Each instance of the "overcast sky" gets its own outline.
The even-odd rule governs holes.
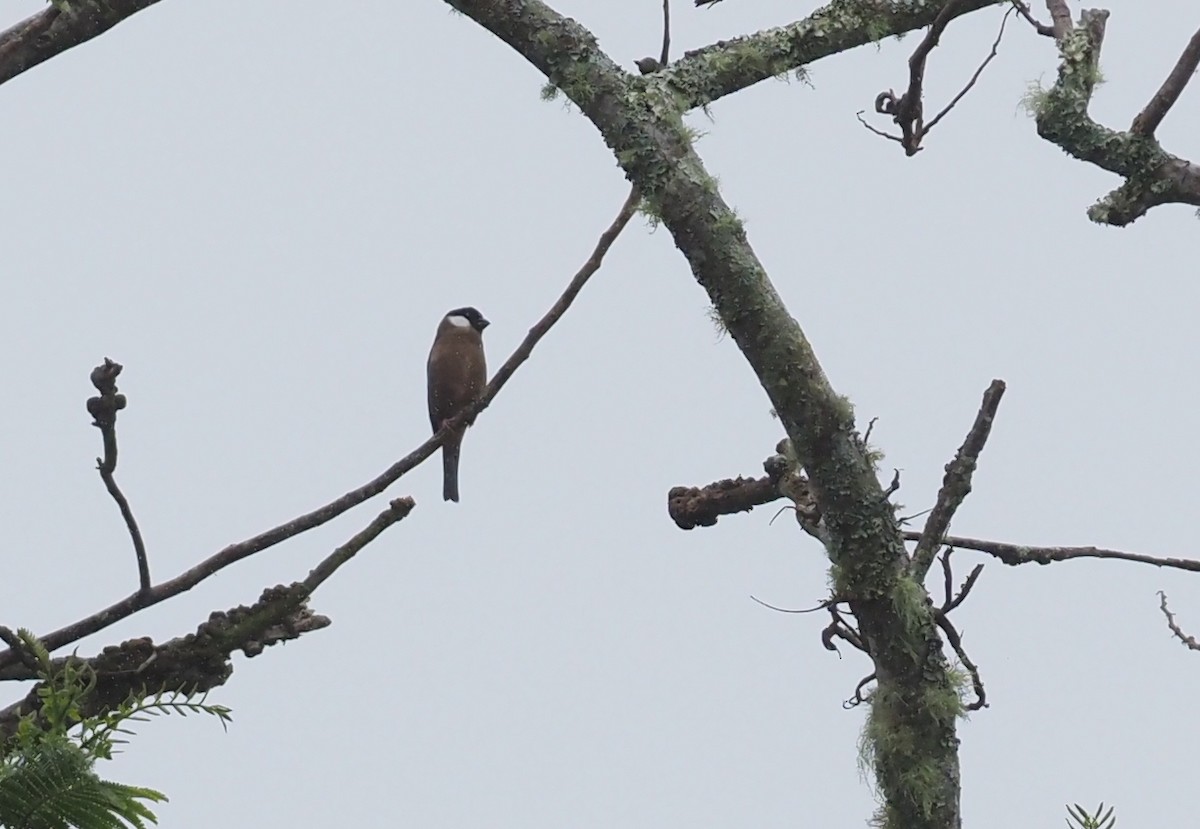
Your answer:
[[[136,587],[136,568],[122,521],[93,468],[101,442],[85,411],[89,370],[107,355],[123,363],[119,478],[142,524],[156,581],[368,480],[426,438],[425,358],[444,311],[473,303],[493,322],[484,339],[495,368],[556,298],[620,207],[628,186],[592,125],[576,111],[538,100],[543,78],[501,42],[440,2],[165,2],[0,87],[4,275],[0,335],[7,357],[2,479],[7,569],[0,622],[45,632],[107,605]],[[826,593],[823,551],[769,507],[683,533],[666,516],[666,490],[760,470],[782,432],[744,358],[706,317],[707,301],[667,233],[636,217],[574,307],[466,436],[459,505],[440,501],[440,462],[426,463],[387,493],[415,497],[418,508],[322,587],[312,603],[334,626],[248,661],[210,699],[234,708],[231,730],[196,717],[149,722],[104,777],[165,790],[162,826],[857,827],[875,806],[855,759],[864,712],[841,707],[870,666],[861,654],[821,649],[822,617],[773,613],[750,600],[809,607]],[[1095,544],[1162,555],[1195,556],[1197,221],[1190,207],[1162,207],[1123,231],[1089,223],[1085,208],[1121,182],[1042,141],[1019,104],[1029,85],[1055,78],[1054,44],[1012,20],[997,61],[913,160],[854,120],[882,89],[904,87],[915,35],[817,63],[806,84],[766,81],[689,117],[706,134],[697,147],[838,391],[848,395],[904,484],[896,497],[914,511],[928,507],[992,377],[1010,388],[955,532],[1028,544]],[[979,560],[988,567],[957,619],[992,704],[961,725],[964,817],[968,829],[1061,825],[1065,802],[1114,803],[1123,826],[1188,825],[1200,725],[1189,709],[1200,660],[1167,634],[1154,591],[1166,590],[1183,624],[1200,634],[1200,578],[1116,561],[1015,568],[962,552],[959,579]],[[80,654],[140,634],[163,640],[192,631],[211,611],[254,601],[265,586],[297,579],[382,509],[382,499],[226,571],[190,593],[82,642]],[[1094,117],[1123,130],[1165,77],[1200,18],[1187,0],[1112,1]],[[675,0],[674,52],[794,20],[813,6],[791,0],[728,0],[705,12]],[[658,2],[555,0],[625,66],[659,50]],[[954,22],[929,61],[926,110],[941,108],[988,51],[1002,14],[997,8]],[[1195,159],[1200,123],[1193,86],[1158,131],[1167,149]],[[5,3],[5,26],[45,7],[26,0]]]

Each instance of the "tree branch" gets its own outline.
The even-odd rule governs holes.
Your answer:
[[[413,499],[406,497],[391,501],[387,509],[380,513],[371,523],[323,560],[299,585],[303,588],[302,600],[306,599],[341,567],[385,530],[406,517],[416,505]]]
[[[663,0],[663,25],[662,42],[659,63],[662,67],[666,67],[669,62],[670,40],[670,0]]]
[[[688,52],[664,73],[666,81],[683,97],[685,110],[704,106],[734,92],[841,52],[931,25],[946,6],[945,0],[914,0],[910,2],[892,2],[888,0],[834,0],[804,19],[783,27],[766,30],[750,35],[723,41]],[[969,13],[1011,0],[955,0],[955,8],[947,15],[946,22]]]
[[[1047,564],[1057,561],[1086,558],[1121,560],[1200,573],[1200,561],[1188,559],[1160,557],[1088,546],[1073,547],[1055,546],[1027,546],[967,537],[947,536],[942,538],[942,543],[958,549],[968,549],[986,553],[1011,566],[1016,566],[1030,563]],[[907,541],[919,541],[923,534],[904,530],[903,535]]]
[[[624,170],[673,237],[725,327],[757,375],[783,425],[820,504],[838,595],[846,596],[881,680],[872,700],[874,722],[885,723],[889,734],[873,743],[874,766],[890,824],[915,829],[944,829],[960,825],[956,715],[957,695],[926,593],[907,576],[907,555],[898,527],[855,426],[852,406],[833,391],[804,333],[788,312],[748,242],[741,222],[728,206],[694,150],[681,118],[683,107],[704,102],[704,95],[679,96],[679,89],[663,82],[664,75],[700,79],[702,65],[716,56],[680,60],[667,69],[644,77],[629,75],[600,50],[593,35],[575,21],[563,17],[538,0],[446,0],[449,4],[485,27],[541,71],[594,123]],[[740,84],[755,73],[717,71],[708,63],[708,70]],[[844,50],[843,28],[832,27],[828,37]],[[947,699],[948,705],[912,705],[913,699]],[[862,4],[835,0],[834,9],[860,9]],[[930,770],[917,784],[910,771],[917,767]],[[706,82],[692,88],[707,93],[721,90]],[[915,3],[916,9],[932,15],[934,4]]]
[[[1167,603],[1167,596],[1163,591],[1159,591],[1160,603],[1160,609],[1166,618],[1168,626],[1173,635],[1177,638],[1187,647],[1191,650],[1200,650],[1200,644],[1193,636],[1186,634],[1180,626],[1176,623],[1174,615],[1168,608]]]
[[[900,126],[902,134],[900,142],[910,158],[921,150],[920,143],[926,131],[923,115],[923,81],[928,55],[939,43],[941,37],[961,0],[948,0],[931,23],[928,31],[909,59],[910,80],[907,91],[897,98],[891,89],[876,97],[876,112],[892,115],[894,122]]]
[[[1014,9],[1010,8],[1003,17],[996,37],[988,54],[981,63],[963,88],[951,99],[949,103],[930,120],[924,127],[924,134],[928,134],[966,95],[976,84],[989,63],[997,57],[998,49],[1004,35],[1006,24],[1010,14]]]
[[[715,525],[719,516],[749,511],[755,507],[776,500],[781,497],[777,481],[770,476],[759,478],[745,478],[740,476],[735,479],[727,479],[711,483],[703,487],[673,487],[668,494],[668,514],[680,529],[687,530]]]
[[[160,0],[71,0],[56,3],[0,33],[0,84],[5,82],[33,67],[55,56],[102,34],[137,12],[155,4]]]
[[[913,578],[919,582],[923,581],[955,513],[971,490],[971,481],[980,455],[987,441],[995,415],[1006,387],[1003,380],[994,380],[984,394],[980,409],[971,428],[953,460],[946,465],[943,483],[913,555],[911,565]]]
[[[137,612],[188,590],[227,566],[325,523],[380,493],[435,452],[452,429],[471,420],[491,402],[554,324],[562,317],[589,278],[599,269],[605,255],[636,210],[640,199],[635,187],[630,193],[613,223],[601,236],[593,252],[552,307],[529,332],[520,345],[494,375],[479,400],[450,421],[448,425],[374,479],[319,508],[241,542],[231,545],[170,580],[137,592],[94,614],[40,637],[46,648],[53,651],[107,627]],[[19,661],[19,655],[11,648],[0,653],[0,672]]]
[[[1053,38],[1055,35],[1054,27],[1043,24],[1032,16],[1029,6],[1022,0],[1011,0],[1013,6],[1017,11],[1034,29],[1040,35]]]
[[[83,661],[74,656],[53,660],[51,669],[61,669],[67,661],[84,662],[95,672],[96,685],[85,701],[81,716],[88,717],[106,714],[136,695],[176,692],[192,695],[223,685],[232,674],[231,653],[240,649],[248,658],[261,654],[266,647],[298,638],[302,634],[328,627],[330,620],[311,611],[306,603],[316,588],[341,566],[389,527],[406,517],[415,505],[411,498],[393,500],[379,516],[321,562],[304,581],[267,588],[255,604],[213,614],[193,633],[156,646],[151,639],[143,637],[105,648],[98,656]],[[0,737],[11,737],[21,717],[39,712],[41,703],[37,685],[22,700],[0,711]],[[3,679],[30,679],[37,673],[23,665],[4,670]]]
[[[1175,104],[1200,63],[1200,29],[1193,35],[1171,72],[1160,88],[1134,120],[1130,129],[1132,133],[1149,137],[1153,135],[1158,126],[1171,108]]]
[[[1084,10],[1079,28],[1071,28],[1069,13],[1061,0],[1048,0],[1055,22],[1061,60],[1057,81],[1051,89],[1039,95],[1034,102],[1038,134],[1072,156],[1124,177],[1126,182],[1088,209],[1088,216],[1094,222],[1122,226],[1129,224],[1160,204],[1179,203],[1200,206],[1200,166],[1166,152],[1153,137],[1132,131],[1121,132],[1102,126],[1089,117],[1087,110],[1098,76],[1098,62],[1109,12],[1101,10]]]
[[[97,458],[98,470],[108,492],[117,504],[132,540],[139,574],[139,590],[144,593],[151,588],[151,579],[145,545],[130,505],[115,480],[118,451],[116,436],[116,414],[127,405],[126,397],[117,390],[116,379],[124,367],[106,357],[103,363],[92,370],[90,377],[92,383],[100,394],[87,400],[87,408],[93,419],[93,425],[101,430],[104,453],[103,459]]]
[[[1051,15],[1053,32],[1056,39],[1061,41],[1065,36],[1073,30],[1073,23],[1071,13],[1065,0],[1046,0],[1046,6]]]

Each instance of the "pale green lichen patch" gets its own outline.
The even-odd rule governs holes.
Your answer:
[[[1097,58],[1105,13],[1088,12],[1088,23],[1071,32],[1060,44],[1061,63],[1056,84],[1048,91],[1032,85],[1026,95],[1026,107],[1035,115],[1039,135],[1057,145],[1070,155],[1124,177],[1126,183],[1088,209],[1089,218],[1098,223],[1127,224],[1155,204],[1163,202],[1174,189],[1174,184],[1164,172],[1174,159],[1151,137],[1110,129],[1092,120],[1087,110],[1096,86],[1103,82]]]

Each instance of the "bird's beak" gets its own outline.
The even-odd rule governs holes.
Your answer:
[[[490,325],[490,321],[485,318],[480,317],[480,329],[481,331]]]

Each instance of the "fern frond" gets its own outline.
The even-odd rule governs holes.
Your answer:
[[[92,770],[93,760],[76,745],[64,737],[47,738],[35,749],[23,753],[0,766],[0,825],[14,829],[124,829],[128,827],[144,829],[148,823],[157,823],[153,813],[143,801],[157,802],[166,801],[165,795],[154,790],[101,780]]]

